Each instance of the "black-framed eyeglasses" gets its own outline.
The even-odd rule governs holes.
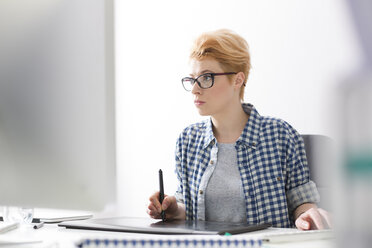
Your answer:
[[[197,82],[199,87],[203,89],[207,89],[212,87],[214,84],[214,77],[216,76],[225,75],[238,74],[235,72],[225,72],[223,73],[206,73],[201,75],[196,78],[187,77],[183,78],[182,79],[182,84],[185,90],[187,91],[191,91],[194,84]]]

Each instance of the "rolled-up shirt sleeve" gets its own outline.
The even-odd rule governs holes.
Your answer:
[[[179,203],[183,203],[184,205],[184,198],[183,191],[182,180],[176,168],[176,172],[178,180],[178,184],[177,189],[174,195],[176,199],[176,201]],[[176,160],[177,162],[177,159]]]
[[[178,182],[177,190],[176,191],[174,195],[178,203],[183,203],[184,205],[184,199],[182,182],[181,169],[181,158],[180,160],[181,152],[181,147],[180,140],[178,140],[176,145],[175,158],[176,167],[175,171],[177,176]]]
[[[299,206],[305,203],[318,203],[320,200],[320,196],[317,189],[316,184],[310,180],[310,176],[309,169],[307,162],[305,148],[303,140],[301,136],[296,131],[292,129],[289,135],[289,142],[287,148],[287,172],[288,174],[286,187],[286,191],[288,206],[289,213],[293,213],[294,210]]]
[[[288,191],[287,192],[288,204],[289,212],[292,213],[299,206],[305,203],[318,203],[320,199],[320,197],[318,191],[314,182],[310,180],[306,183],[302,185],[300,185]]]
[[[182,191],[182,188],[180,187],[178,187],[177,191],[176,191],[174,196],[176,197],[176,201],[179,203],[183,203],[184,205],[184,199]]]

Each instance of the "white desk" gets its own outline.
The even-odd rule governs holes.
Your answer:
[[[25,241],[43,241],[32,244],[29,243],[25,244],[21,244],[10,246],[13,248],[26,248],[24,247],[33,248],[37,247],[40,248],[76,248],[75,243],[84,238],[103,238],[122,239],[126,237],[142,237],[145,235],[152,235],[150,234],[136,234],[117,232],[109,232],[95,231],[71,229],[67,229],[57,226],[57,224],[46,224],[41,228],[36,230],[29,226],[16,229],[3,234],[0,234],[0,247],[6,247],[1,243],[5,241],[16,241],[20,242]],[[264,242],[263,247],[268,248],[292,248],[296,247],[307,248],[332,248],[336,247],[334,240],[317,240],[312,241],[294,242],[272,244]],[[268,229],[270,230],[256,232],[253,234],[242,234],[248,237],[252,235],[256,235],[261,232],[273,232],[287,230],[285,229]]]

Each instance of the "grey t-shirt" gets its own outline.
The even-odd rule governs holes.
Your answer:
[[[235,148],[235,144],[224,144],[218,143],[217,163],[216,164],[213,173],[210,178],[206,188],[205,199],[205,216],[207,221],[243,222],[246,222],[246,207],[240,174],[237,163],[237,153]]]

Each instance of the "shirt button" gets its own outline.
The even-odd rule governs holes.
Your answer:
[[[277,177],[277,179],[276,177],[277,181],[281,181],[281,177]]]
[[[214,163],[213,159],[212,161],[211,159],[210,164],[213,165]]]
[[[199,194],[203,195],[201,194],[203,194],[203,190],[199,190]]]

